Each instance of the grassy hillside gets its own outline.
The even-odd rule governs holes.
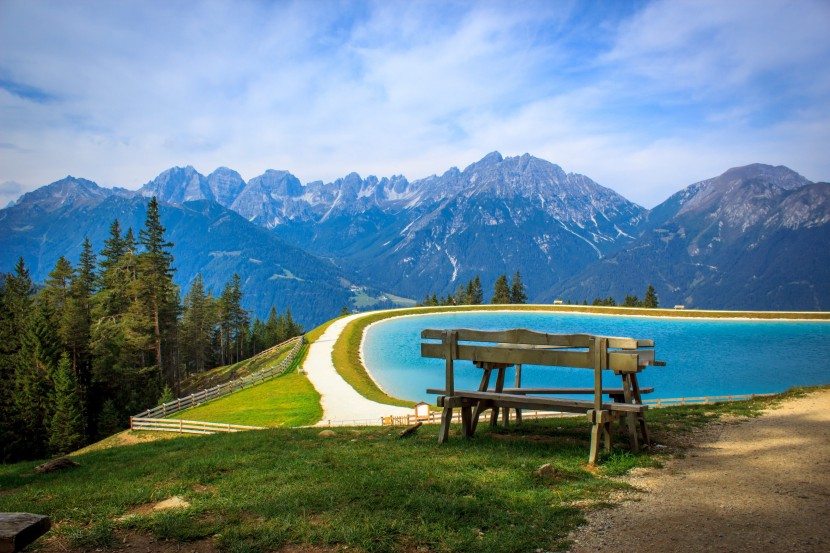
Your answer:
[[[287,357],[293,346],[293,344],[284,345],[272,351],[262,353],[234,364],[218,367],[205,372],[192,375],[185,380],[182,385],[182,394],[186,395],[209,388],[221,383],[257,372],[275,365]]]
[[[401,439],[393,428],[337,428],[333,437],[320,436],[320,429],[278,429],[167,440],[87,452],[74,458],[82,466],[53,474],[33,474],[34,462],[0,466],[0,511],[46,513],[55,524],[44,544],[51,550],[86,551],[140,544],[153,551],[187,550],[240,552],[267,551],[339,551],[378,552],[391,551],[500,552],[554,550],[562,546],[569,531],[583,520],[583,511],[602,507],[611,493],[627,486],[612,478],[634,467],[657,464],[660,458],[619,450],[604,458],[599,468],[586,467],[590,428],[584,417],[528,422],[520,428],[490,430],[482,424],[473,440],[460,439],[456,431],[447,444],[436,444],[437,426],[423,426],[412,438]],[[725,413],[750,415],[773,400],[765,399],[741,404],[662,409],[648,412],[652,433],[659,444],[685,444],[682,434]],[[190,506],[167,511],[152,511],[152,506],[175,495],[185,500]],[[555,470],[544,476],[535,471],[548,462]]]
[[[256,426],[287,427],[311,425],[320,420],[323,414],[319,395],[307,378],[296,370],[308,349],[305,345],[291,368],[283,375],[254,386],[240,390],[202,405],[173,414],[169,418]]]

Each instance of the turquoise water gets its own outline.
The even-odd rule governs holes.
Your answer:
[[[667,367],[649,367],[639,375],[641,387],[655,387],[655,392],[648,398],[668,398],[780,392],[794,386],[830,384],[830,322],[719,320],[705,320],[547,313],[464,312],[390,319],[370,327],[367,332],[363,352],[365,365],[384,390],[394,396],[415,401],[434,402],[435,396],[424,393],[427,388],[442,388],[444,384],[444,360],[420,358],[420,331],[426,328],[473,328],[487,330],[526,328],[549,333],[581,333],[654,339],[657,360],[666,361]],[[528,387],[592,387],[592,372],[588,370],[523,366],[522,385]],[[456,386],[461,389],[477,388],[482,373],[469,362],[458,362],[456,368]],[[610,374],[606,378],[606,385],[619,386],[619,379]],[[506,384],[513,385],[513,370],[508,370]]]

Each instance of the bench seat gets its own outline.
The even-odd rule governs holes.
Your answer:
[[[490,400],[496,407],[505,408],[558,411],[567,412],[583,413],[594,408],[595,406],[593,401],[562,398],[542,397],[488,391],[456,390],[454,396],[439,396],[438,406],[448,407],[447,403],[462,402],[465,397],[477,400]],[[601,410],[630,413],[641,413],[649,409],[646,405],[622,403],[618,402],[602,403]],[[445,390],[428,389],[427,393],[441,394]]]

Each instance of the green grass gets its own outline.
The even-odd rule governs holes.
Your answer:
[[[320,403],[320,396],[305,376],[298,373],[295,369],[299,361],[304,356],[308,346],[304,346],[293,367],[285,374],[249,388],[243,389],[196,407],[175,413],[169,418],[257,426],[299,426],[312,425],[322,418],[323,412]]]
[[[563,547],[569,531],[583,521],[584,509],[598,508],[607,503],[612,492],[628,487],[613,477],[636,467],[659,465],[661,456],[615,450],[594,470],[586,466],[590,429],[584,417],[526,421],[524,427],[492,430],[482,424],[473,440],[461,439],[456,428],[448,443],[437,445],[437,426],[423,426],[412,438],[400,439],[393,428],[336,428],[334,438],[319,437],[319,429],[278,429],[168,440],[90,452],[74,457],[82,466],[63,472],[39,475],[32,473],[35,462],[0,466],[0,512],[36,512],[53,518],[53,550],[64,544],[88,551],[118,544],[127,531],[179,542],[214,540],[222,552],[274,551],[286,546],[324,551],[346,549],[365,552],[406,551],[477,552],[548,551]],[[766,398],[744,403],[668,408],[647,412],[653,432],[680,435],[724,415],[751,415],[779,400]],[[178,494],[192,504],[188,509],[123,517],[137,508]],[[547,462],[557,470],[551,478],[540,477],[533,472]]]

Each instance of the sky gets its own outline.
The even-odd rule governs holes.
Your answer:
[[[216,1],[177,0],[71,1],[0,0],[0,207],[31,190],[70,175],[94,181],[102,186],[136,189],[170,167],[192,165],[204,175],[223,165],[237,170],[247,181],[271,168],[289,170],[303,182],[335,180],[352,172],[380,177],[401,174],[413,180],[469,165],[495,150],[508,157],[528,153],[590,178],[649,209],[689,184],[721,174],[729,168],[756,162],[788,166],[813,181],[830,181],[830,0],[512,1]]]

